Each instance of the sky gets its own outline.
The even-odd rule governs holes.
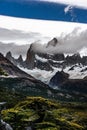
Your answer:
[[[3,15],[18,17],[25,18],[37,19],[48,20],[63,21],[74,22],[87,23],[87,0],[0,0],[0,14]],[[66,7],[68,7],[67,10],[68,11],[65,11]]]

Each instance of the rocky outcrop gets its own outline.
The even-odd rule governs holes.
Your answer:
[[[57,62],[58,61],[63,61],[65,59],[64,54],[61,53],[60,55],[60,53],[56,54],[52,55],[54,54],[42,53],[38,51],[36,53],[34,46],[34,44],[31,44],[29,50],[28,48],[26,59],[24,63],[25,65],[23,66],[29,69],[32,69],[36,67],[37,68],[42,69],[40,70],[52,71],[53,69],[52,70],[52,65],[55,67],[55,62],[54,64],[53,60]],[[36,58],[35,56],[36,54],[39,58],[40,57],[41,60],[42,58],[42,61]],[[47,62],[43,62],[43,58],[47,60]],[[58,42],[54,37],[53,41]],[[52,60],[52,63],[51,62]]]
[[[15,60],[18,66],[19,65],[21,67],[25,66],[24,65],[24,62],[21,54],[18,58],[18,59]]]
[[[55,86],[59,86],[68,80],[69,76],[70,75],[62,71],[60,72],[58,71],[51,79],[49,84],[53,87]]]
[[[13,130],[11,126],[7,123],[2,120],[1,121],[0,130]]]
[[[10,61],[15,65],[17,65],[17,63],[14,57],[12,57],[12,53],[9,51],[8,53],[7,51],[6,58]]]
[[[66,73],[62,71],[60,73],[59,71],[51,78],[50,83],[50,85],[53,89],[55,86],[58,87],[59,90],[69,93],[73,93],[78,95],[81,94],[86,94],[87,92],[87,77],[86,77],[83,79],[69,79],[69,74]]]
[[[35,68],[36,67],[39,69],[48,71],[52,71],[53,70],[50,64],[49,65],[49,61],[45,62],[41,62],[40,60],[36,60],[35,64]]]
[[[55,48],[56,44],[57,46],[58,40],[57,38],[54,38],[50,41],[49,41],[46,47],[48,48],[50,46],[54,46]]]
[[[79,53],[75,54],[71,56],[67,56],[65,59],[65,62],[64,62],[66,66],[68,66],[73,65],[78,63],[78,64],[82,63],[82,58],[81,58]]]
[[[11,52],[9,51],[8,53],[7,51],[6,58],[15,65],[17,66],[18,65],[22,67],[23,67],[24,62],[23,61],[22,55],[19,56],[18,59],[16,59],[13,57]]]
[[[11,62],[0,53],[0,68],[2,68],[8,75],[20,77],[23,77],[34,78],[21,70]]]
[[[27,53],[26,61],[25,62],[25,66],[29,69],[33,69],[35,65],[35,53],[33,49],[33,44],[31,44],[29,49]]]

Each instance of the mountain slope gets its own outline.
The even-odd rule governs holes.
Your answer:
[[[12,63],[0,53],[0,67],[10,76],[11,75],[12,76],[25,77],[29,78],[33,80],[34,78],[21,70],[16,66]]]

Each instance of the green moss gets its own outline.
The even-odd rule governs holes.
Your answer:
[[[0,66],[0,75],[8,76],[8,75]]]
[[[24,127],[30,126],[33,128],[31,129],[42,130],[86,130],[87,126],[87,122],[85,122],[86,121],[87,117],[85,117],[85,120],[85,121],[83,120],[84,124],[80,122],[83,118],[83,114],[85,116],[84,112],[84,111],[76,108],[78,107],[73,107],[73,104],[69,106],[68,102],[66,105],[61,103],[51,101],[47,99],[40,97],[27,97],[26,100],[23,101],[19,103],[13,108],[6,110],[5,109],[2,113],[3,117],[3,121],[4,120],[10,124],[16,130],[23,130],[26,128]],[[87,112],[85,109],[85,113],[87,114]],[[80,119],[79,117],[80,115]]]
[[[36,125],[36,129],[39,130],[60,130],[58,129],[60,128],[53,123],[47,122],[43,122],[41,123],[37,123]]]

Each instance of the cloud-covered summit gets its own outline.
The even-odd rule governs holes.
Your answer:
[[[54,46],[52,46],[52,41],[50,45],[49,43],[50,46],[47,47],[46,43],[45,45],[37,44],[39,43],[34,43],[34,46],[33,44],[35,51],[40,51],[44,53],[52,53],[50,54],[55,53],[64,53],[71,54],[80,52],[83,48],[87,48],[87,30],[81,31],[80,33],[80,28],[75,28],[71,33],[64,35],[59,36],[61,37],[57,37],[58,41],[58,43]]]

